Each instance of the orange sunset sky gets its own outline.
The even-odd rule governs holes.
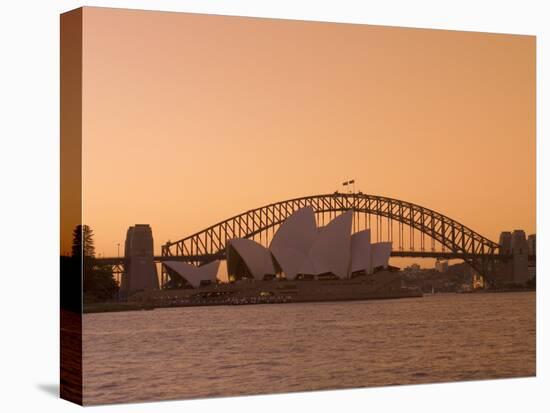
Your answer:
[[[273,202],[300,196],[334,192],[344,180],[355,178],[357,191],[401,199],[437,210],[497,242],[501,230],[524,229],[528,234],[535,232],[535,37],[373,26],[94,8],[83,8],[83,219],[95,232],[96,254],[115,256],[129,226],[140,222],[152,225],[156,254],[168,239],[174,241],[241,212]]]

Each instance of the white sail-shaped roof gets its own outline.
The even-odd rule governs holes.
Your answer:
[[[380,242],[371,244],[371,248],[372,266],[373,269],[380,266],[387,267],[389,262],[390,257],[392,248],[392,242]]]
[[[275,275],[276,273],[272,259],[269,250],[253,240],[241,238],[229,240],[228,246],[233,249],[244,262],[249,271],[254,278],[262,281],[265,275]],[[231,273],[233,268],[235,268],[235,260],[239,258],[228,254],[228,268]]]
[[[288,218],[283,223],[275,234],[270,244],[270,250],[283,271],[287,279],[295,279],[312,246],[316,239],[318,233],[315,220],[314,211],[310,205],[295,212]]]
[[[287,279],[291,280],[295,279],[298,274],[304,274],[303,269],[303,265],[306,260],[308,260],[308,255],[297,250],[283,247],[279,247],[271,250],[271,251],[277,262],[280,266],[284,274]]]
[[[216,282],[218,269],[220,264],[219,259],[210,263],[197,267],[187,263],[175,261],[166,261],[162,263],[178,274],[188,282],[195,288],[199,287],[202,281],[207,281]]]
[[[296,211],[283,222],[275,234],[270,244],[270,248],[276,248],[283,247],[300,251],[304,253],[308,252],[316,237],[317,233],[316,223],[313,209],[310,205]]]
[[[341,278],[348,278],[350,265],[351,253],[351,231],[353,216],[353,211],[347,211],[334,219],[327,225],[321,228],[308,254],[310,263],[304,262],[303,266],[299,272],[304,274],[311,269],[306,267],[314,266],[315,275],[327,273],[331,273]]]
[[[351,273],[356,272],[363,271],[368,274],[372,273],[371,250],[371,234],[369,229],[354,233],[351,238]]]

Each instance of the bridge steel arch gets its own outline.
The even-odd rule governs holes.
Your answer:
[[[283,223],[293,212],[310,205],[317,215],[331,214],[350,210],[368,215],[370,220],[370,215],[387,219],[388,223],[395,221],[410,228],[413,232],[413,241],[415,230],[438,242],[442,247],[460,256],[478,272],[490,281],[494,277],[495,263],[499,258],[499,245],[455,220],[428,208],[409,202],[392,198],[359,193],[336,193],[330,194],[314,195],[277,202],[244,212],[220,222],[194,234],[174,242],[169,242],[162,246],[162,257],[171,257],[196,263],[203,263],[225,256],[226,243],[232,238],[252,238]]]

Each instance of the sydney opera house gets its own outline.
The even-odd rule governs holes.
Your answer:
[[[240,280],[247,279],[259,281],[267,281],[275,279],[285,279],[289,281],[308,280],[339,280],[350,279],[360,275],[370,275],[387,268],[392,246],[389,242],[371,243],[370,229],[352,233],[353,211],[343,212],[324,227],[317,227],[313,208],[305,207],[295,212],[282,224],[274,235],[268,248],[250,239],[233,239],[228,242],[226,252],[228,276],[230,280]],[[215,261],[199,267],[176,261],[168,261],[163,264],[172,272],[177,274],[186,282],[186,286],[195,288],[217,282],[217,277],[220,261]]]

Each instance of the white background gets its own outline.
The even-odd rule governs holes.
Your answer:
[[[58,303],[59,113],[59,14],[82,5],[150,9],[400,26],[498,32],[537,35],[537,181],[538,294],[537,309],[537,378],[323,392],[95,407],[90,409],[101,411],[233,411],[278,412],[282,410],[357,411],[391,411],[398,410],[432,412],[497,411],[501,412],[550,411],[549,327],[544,328],[544,319],[548,320],[549,285],[545,279],[548,273],[548,260],[542,252],[548,251],[549,205],[548,173],[549,147],[548,140],[550,52],[550,13],[546,8],[546,1],[446,1],[442,0],[426,1],[288,1],[284,0],[256,1],[235,0],[205,1],[91,1],[84,3],[73,1],[11,1],[3,1],[0,7],[0,222],[0,321],[0,410],[7,412],[24,411],[56,412],[71,411],[80,408],[57,398],[58,368]],[[492,177],[486,177],[489,191]]]

